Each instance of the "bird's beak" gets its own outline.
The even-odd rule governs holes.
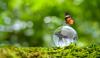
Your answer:
[[[74,24],[74,20],[70,17],[71,18],[67,18],[66,21],[67,24],[72,25]]]

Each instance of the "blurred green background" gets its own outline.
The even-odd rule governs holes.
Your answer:
[[[75,25],[74,23],[73,28],[77,31],[78,35],[78,46],[85,46],[93,44],[100,44],[100,22],[99,24],[100,18],[100,0],[0,0],[0,46],[7,46],[11,45],[12,46],[16,46],[21,47],[19,46],[42,47],[48,47],[52,46],[53,41],[52,40],[52,35],[55,29],[56,29],[64,23],[64,13],[66,12],[70,13],[75,21]]]

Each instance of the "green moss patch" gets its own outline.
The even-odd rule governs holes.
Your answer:
[[[52,48],[38,47],[14,47],[4,48],[0,48],[0,58],[100,58],[100,47],[99,46],[95,46],[94,48],[94,46],[88,47],[83,48],[75,46],[67,46],[69,47],[61,48]]]

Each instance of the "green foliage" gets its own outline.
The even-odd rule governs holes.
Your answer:
[[[66,11],[70,13],[75,21],[75,25],[74,23],[73,27],[78,33],[79,40],[79,45],[92,45],[90,44],[95,43],[99,44],[100,40],[99,38],[100,36],[100,22],[99,24],[100,18],[100,1],[98,0],[65,0],[0,0],[0,46],[7,46],[11,45],[20,47],[21,46],[35,46],[40,47],[44,46],[49,47],[52,45],[52,39],[51,37],[55,29],[62,25],[64,20],[64,14]]]
[[[69,46],[64,48],[47,48],[43,47],[45,48],[41,47],[24,47],[26,48],[22,47],[24,48],[20,47],[21,48],[16,47],[12,47],[6,48],[8,47],[4,48],[1,48],[0,51],[0,58],[49,58],[47,57],[52,58],[67,58],[65,57],[70,58],[99,58],[100,56],[100,47],[99,46],[95,46],[95,48],[92,44],[92,46],[83,48],[72,45]]]

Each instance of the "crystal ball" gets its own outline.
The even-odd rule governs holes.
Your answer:
[[[77,32],[71,27],[67,25],[66,26],[62,26],[58,28],[54,31],[53,37],[53,41],[56,47],[63,47],[68,46],[72,43],[75,43],[78,37],[77,36]]]

